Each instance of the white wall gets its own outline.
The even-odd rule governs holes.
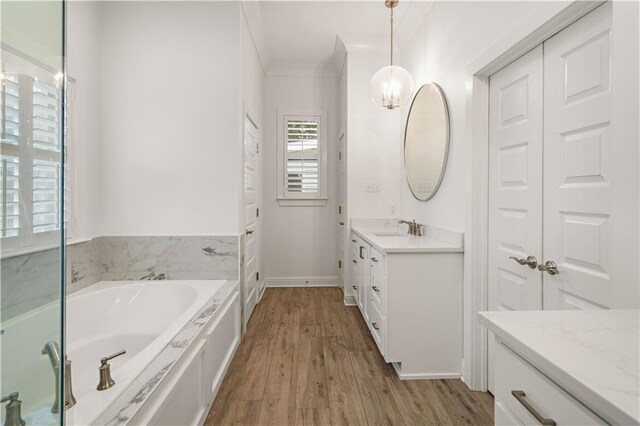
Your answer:
[[[241,228],[240,213],[241,192],[240,93],[239,2],[106,2],[102,5],[99,56],[100,79],[98,92],[100,120],[99,223],[96,232],[100,235],[150,235],[237,234]]]
[[[69,153],[69,164],[74,167],[76,176],[73,182],[73,197],[75,221],[72,232],[73,239],[82,239],[95,237],[99,222],[100,212],[100,197],[99,182],[100,158],[98,154],[99,136],[98,85],[100,70],[98,64],[101,2],[92,2],[75,1],[67,3],[67,74],[75,80],[72,111],[71,136],[73,140],[73,151]]]
[[[338,116],[338,79],[331,77],[291,77],[267,76],[265,83],[264,106],[264,210],[263,225],[265,270],[264,275],[266,279],[304,277],[315,279],[334,280],[337,275],[337,160]],[[327,130],[328,160],[328,201],[325,207],[282,207],[278,205],[276,198],[277,169],[276,165],[277,145],[277,110],[326,110],[328,122]]]
[[[399,193],[404,181],[403,148],[403,123],[408,108],[404,107],[392,110],[387,110],[379,107],[370,99],[370,79],[381,68],[388,65],[388,51],[382,50],[364,51],[347,47],[348,54],[347,75],[348,98],[347,103],[348,127],[348,212],[350,218],[377,217],[395,216],[392,211],[398,208],[400,200]],[[366,192],[365,187],[367,182],[380,182],[380,192]]]

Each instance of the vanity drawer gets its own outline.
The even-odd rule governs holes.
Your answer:
[[[384,254],[375,249],[376,248],[371,247],[370,250],[370,257],[369,255],[372,272],[373,274],[379,277],[386,277],[385,264],[385,259]]]
[[[505,411],[510,414],[523,424],[540,424],[542,418],[552,420],[557,424],[580,425],[605,424],[602,420],[570,395],[559,387],[528,362],[515,353],[501,342],[497,341],[494,358],[495,372],[495,406],[501,409],[501,414],[496,409],[496,422],[499,418],[502,424],[508,423],[510,417],[505,415]],[[535,412],[541,418],[537,420]]]
[[[385,353],[385,343],[386,323],[386,319],[380,313],[374,305],[371,305],[371,311],[369,314],[369,318],[368,325],[374,339],[379,349],[380,352],[384,357]]]
[[[379,277],[372,273],[371,279],[370,290],[370,299],[372,303],[382,315],[386,315],[385,309],[386,291],[386,278],[382,277]]]

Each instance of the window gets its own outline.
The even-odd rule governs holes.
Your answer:
[[[62,92],[60,76],[42,66],[2,49],[0,101],[0,174],[2,184],[0,188],[0,238],[3,253],[56,244],[59,238],[61,212],[60,203],[62,181],[60,128],[62,109]],[[69,224],[69,217],[72,213],[69,186],[69,169],[65,174],[65,218]],[[67,136],[65,154],[70,149]]]
[[[278,155],[278,171],[279,175],[278,200],[280,205],[325,205],[327,197],[326,192],[326,115],[323,111],[312,113],[279,113]]]

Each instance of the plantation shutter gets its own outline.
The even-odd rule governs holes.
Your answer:
[[[301,117],[285,116],[284,123],[284,132],[286,141],[285,148],[285,196],[294,198],[320,196],[320,149],[319,144],[320,136],[320,117],[309,116]]]

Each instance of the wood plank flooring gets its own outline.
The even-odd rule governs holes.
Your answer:
[[[487,393],[470,391],[460,380],[437,380],[401,381],[379,353],[357,307],[344,307],[340,288],[269,288],[257,306],[248,325],[247,332],[235,356],[205,423],[207,425],[413,425],[459,424],[493,425],[493,397]]]

